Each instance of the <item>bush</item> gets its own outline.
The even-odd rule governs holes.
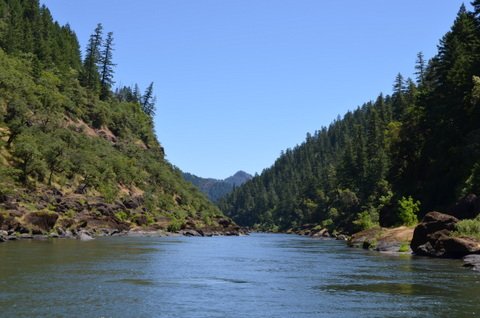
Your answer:
[[[474,219],[468,219],[462,220],[455,224],[455,230],[453,233],[454,236],[465,236],[480,239],[480,216],[476,216],[478,217]]]
[[[176,232],[180,230],[182,228],[183,222],[182,222],[179,220],[175,219],[171,221],[167,228],[168,231],[171,232]]]
[[[408,252],[410,249],[410,244],[407,242],[403,242],[399,248],[398,252],[405,253],[403,252]]]
[[[370,229],[373,227],[378,226],[378,220],[376,223],[372,218],[372,214],[368,211],[363,211],[358,214],[357,219],[352,223],[356,225],[358,231],[361,231]]]
[[[116,213],[115,212],[115,217],[119,220],[123,222],[127,221],[128,219],[128,215],[125,211],[121,211]]]
[[[399,207],[398,208],[398,215],[401,225],[412,226],[418,223],[417,213],[419,212],[420,208],[420,201],[414,201],[410,195],[408,198],[402,197],[398,202]]]

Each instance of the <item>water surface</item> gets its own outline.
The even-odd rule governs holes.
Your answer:
[[[0,244],[0,317],[419,317],[474,317],[480,314],[480,274],[462,268],[460,261],[385,255],[346,247],[343,242],[318,240],[290,235],[255,234],[247,237],[177,238],[104,238],[86,242],[72,240],[24,241]]]

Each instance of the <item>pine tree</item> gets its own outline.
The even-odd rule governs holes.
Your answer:
[[[153,94],[153,87],[154,83],[152,82],[147,88],[144,94],[141,99],[141,103],[142,109],[146,114],[152,118],[155,114],[155,103],[156,99],[154,95]]]
[[[100,80],[97,65],[99,63],[101,56],[100,50],[103,39],[103,27],[101,23],[99,23],[93,33],[90,37],[88,46],[86,52],[86,56],[84,62],[83,72],[82,79],[82,84],[86,87],[92,90],[96,91],[100,84]]]
[[[107,99],[110,94],[111,87],[114,83],[113,78],[113,72],[114,74],[113,68],[115,65],[112,60],[113,58],[113,33],[109,32],[103,48],[102,55],[100,61],[101,66],[100,75],[101,79],[100,83],[101,85],[101,93],[100,98],[103,100]]]
[[[417,58],[415,68],[416,71],[415,74],[417,77],[417,83],[418,85],[422,85],[424,83],[425,79],[426,61],[425,63],[423,52],[419,52],[418,54],[417,52]]]

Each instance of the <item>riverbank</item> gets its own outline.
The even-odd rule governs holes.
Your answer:
[[[375,227],[353,234],[348,241],[348,246],[374,250],[379,252],[411,254],[412,252],[410,245],[413,236],[414,228],[412,227],[400,226],[402,227],[390,228]]]
[[[222,214],[213,213],[209,215],[174,211],[153,215],[149,211],[143,195],[129,196],[109,203],[102,197],[76,193],[70,193],[66,194],[54,189],[38,189],[34,191],[19,191],[13,194],[0,196],[0,242],[21,239],[74,238],[86,240],[99,236],[106,236],[129,235],[129,233],[146,233],[159,236],[178,235],[192,236],[241,235],[247,232]]]

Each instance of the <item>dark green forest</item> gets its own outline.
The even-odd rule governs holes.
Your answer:
[[[470,193],[480,194],[480,76],[480,36],[480,0],[472,3],[474,9],[471,13],[462,5],[449,32],[445,34],[438,45],[438,53],[428,61],[420,52],[415,61],[415,79],[405,78],[400,74],[394,79],[392,95],[380,95],[312,134],[307,134],[305,142],[283,152],[273,165],[229,195],[220,204],[222,210],[239,224],[269,230],[284,230],[306,224],[316,224],[333,230],[351,232],[378,225],[387,226],[416,223],[416,218],[432,210],[447,211],[457,200]]]
[[[147,223],[154,223],[157,217],[168,216],[173,223],[173,228],[178,228],[187,217],[196,218],[208,225],[211,217],[221,215],[220,211],[212,204],[191,184],[183,180],[181,172],[164,159],[164,152],[153,131],[153,116],[155,112],[155,99],[153,83],[142,91],[138,86],[114,88],[114,61],[115,43],[113,33],[104,31],[102,23],[92,27],[93,32],[83,55],[77,37],[68,25],[60,25],[54,21],[50,11],[37,0],[0,0],[0,197],[15,196],[17,201],[26,201],[22,208],[29,209],[35,207],[35,196],[49,189],[56,189],[66,194],[79,194],[87,198],[93,197],[111,203],[130,197],[138,197],[142,205],[137,209],[118,212],[118,219],[128,221],[142,215]],[[54,209],[48,205],[45,210]]]

